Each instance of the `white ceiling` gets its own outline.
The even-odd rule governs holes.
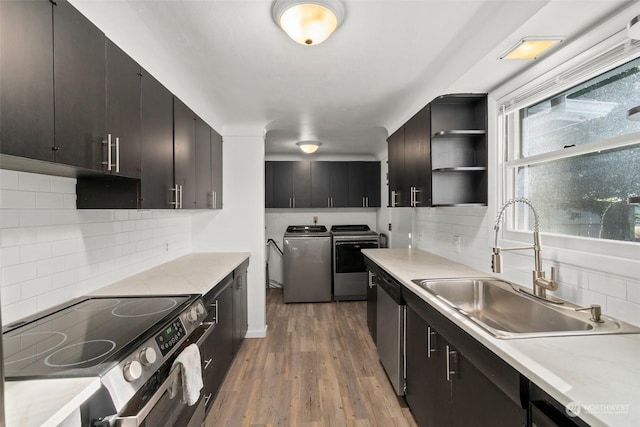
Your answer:
[[[266,154],[300,153],[294,143],[301,140],[317,140],[323,143],[320,153],[339,155],[375,155],[384,151],[386,137],[432,99],[440,94],[456,92],[488,92],[532,66],[530,62],[497,60],[499,54],[525,36],[566,36],[565,47],[608,15],[632,2],[614,0],[345,0],[345,21],[324,44],[308,47],[293,42],[274,23],[271,17],[272,0],[176,0],[160,1],[138,0],[70,0],[78,9],[223,135],[253,135],[266,133]]]

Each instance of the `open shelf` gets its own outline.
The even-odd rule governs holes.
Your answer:
[[[447,167],[434,169],[431,171],[436,172],[469,172],[486,171],[487,169],[486,167],[474,166],[470,166],[466,167]]]
[[[433,138],[454,137],[466,137],[471,136],[486,135],[486,130],[474,129],[470,129],[468,130],[444,130],[437,132],[432,135]]]

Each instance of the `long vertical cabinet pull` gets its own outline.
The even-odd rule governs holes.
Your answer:
[[[448,382],[451,382],[453,378],[457,372],[457,363],[458,353],[456,350],[452,350],[450,346],[446,344],[446,378]]]
[[[182,185],[180,185],[176,184],[170,191],[174,192],[174,200],[176,200],[168,204],[173,205],[174,209],[180,209],[183,207],[182,200]]]
[[[118,173],[120,172],[120,144],[119,137],[117,137],[116,136],[115,141],[116,160],[115,167],[116,168],[115,172]]]
[[[219,323],[219,317],[218,308],[219,304],[218,300],[216,300],[214,306],[215,314],[214,319],[214,323],[217,324]]]
[[[431,358],[433,354],[437,352],[437,348],[433,348],[438,344],[436,344],[437,334],[435,330],[434,331],[430,325],[427,329],[427,358]]]
[[[419,202],[417,197],[420,192],[420,190],[416,187],[411,187],[411,203],[410,201],[411,207],[418,207],[418,206],[420,202]]]
[[[365,198],[365,207],[369,207],[369,198],[367,195]]]
[[[107,166],[107,171],[111,171],[113,166],[115,166],[112,162],[112,135],[108,133],[107,138],[107,139],[102,141],[103,145],[106,144],[107,146],[107,160],[106,162],[102,162],[102,164]]]
[[[392,190],[391,193],[391,207],[396,207],[396,197],[397,193],[396,190]]]

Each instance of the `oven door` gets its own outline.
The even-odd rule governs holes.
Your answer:
[[[361,241],[355,240],[351,241],[347,240],[341,241],[335,241],[334,254],[335,259],[334,268],[334,272],[337,274],[348,273],[366,273],[366,268],[364,262],[364,256],[361,252],[362,249],[378,248],[378,241]]]
[[[147,398],[149,391],[143,392],[135,397],[145,403],[132,406],[131,412],[126,409],[119,415],[108,418],[108,425],[120,427],[165,427],[180,426],[191,427],[200,426],[205,418],[207,399],[202,392],[199,400],[192,407],[181,402],[181,389],[172,400],[169,394],[169,388],[177,378],[179,370],[175,369],[169,372],[158,387],[151,385],[142,389],[155,390],[151,396]],[[202,352],[202,348],[207,338],[214,331],[215,323],[205,323],[196,329],[181,346],[183,348],[195,342]],[[166,363],[174,363],[172,359]],[[177,350],[176,355],[181,352]]]

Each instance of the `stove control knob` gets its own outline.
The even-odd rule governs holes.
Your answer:
[[[195,307],[198,315],[202,315],[205,314],[205,310],[203,304],[199,302],[198,302]]]
[[[142,367],[140,362],[134,360],[129,362],[124,365],[123,371],[124,377],[127,382],[132,382],[140,378],[142,374]]]
[[[196,308],[194,307],[192,307],[187,313],[187,320],[191,323],[195,322],[198,318],[198,313]]]
[[[143,366],[148,366],[152,364],[156,361],[157,357],[156,351],[151,347],[147,347],[141,350],[139,355],[140,361]]]

